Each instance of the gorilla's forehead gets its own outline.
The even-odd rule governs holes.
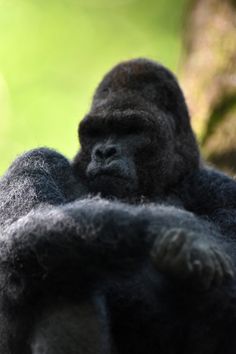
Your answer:
[[[102,98],[95,96],[92,105],[89,115],[92,116],[97,117],[97,119],[114,119],[119,120],[121,119],[127,121],[135,120],[136,121],[144,120],[148,124],[153,126],[164,119],[167,120],[166,114],[170,113],[171,110],[168,109],[168,105],[166,103],[166,97],[163,96],[162,102],[159,102],[159,100],[155,100],[155,105],[153,102],[150,90],[152,89],[147,85],[147,90],[144,95],[144,92],[123,89],[114,93],[113,92]],[[151,98],[147,100],[147,94]]]
[[[131,80],[122,86],[120,82],[106,86],[104,87],[102,83],[96,91],[93,99],[91,111],[97,111],[121,110],[130,109],[147,111],[151,113],[155,116],[161,111],[168,113],[172,112],[174,114],[176,113],[177,103],[177,99],[184,101],[181,91],[177,83],[174,81],[153,80],[153,77],[149,80]]]

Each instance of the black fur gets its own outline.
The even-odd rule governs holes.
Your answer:
[[[188,111],[181,91],[173,74],[159,64],[143,59],[138,59],[119,64],[106,75],[96,91],[90,112],[81,123],[79,130],[81,148],[72,164],[55,151],[43,148],[28,152],[17,159],[0,181],[0,244],[0,274],[1,284],[0,307],[0,354],[93,354],[97,353],[138,354],[232,354],[236,352],[236,290],[235,286],[236,236],[236,184],[232,179],[203,165],[200,161],[198,148],[190,126]]]

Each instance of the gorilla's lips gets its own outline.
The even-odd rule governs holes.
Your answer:
[[[127,175],[121,173],[121,171],[113,169],[107,168],[98,168],[100,169],[96,169],[91,175],[90,173],[90,180],[93,184],[100,183],[116,184],[125,183],[130,183],[130,177],[129,179]]]
[[[91,179],[104,178],[108,179],[110,178],[114,180],[116,179],[123,180],[129,180],[129,178],[125,175],[123,174],[119,171],[113,169],[107,168],[99,168],[101,169],[96,169],[91,177],[93,178]]]
[[[130,194],[130,192],[134,190],[134,185],[136,185],[131,177],[126,174],[124,170],[116,166],[116,168],[107,166],[107,167],[101,166],[103,167],[97,167],[88,171],[90,189],[92,189],[94,193],[100,193],[104,196],[110,196],[108,195],[116,196],[120,196],[122,190]]]
[[[91,180],[103,177],[106,178],[127,180],[131,180],[132,178],[130,174],[130,170],[122,160],[116,160],[107,164],[99,163],[92,161],[88,166],[87,171],[87,175]]]

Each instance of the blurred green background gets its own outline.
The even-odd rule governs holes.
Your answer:
[[[88,110],[94,89],[106,71],[121,60],[142,56],[159,60],[174,71],[178,72],[181,49],[181,41],[183,21],[187,0],[59,0],[0,0],[0,175],[14,158],[25,150],[39,146],[48,146],[57,149],[71,159],[78,148],[77,133],[78,122]]]

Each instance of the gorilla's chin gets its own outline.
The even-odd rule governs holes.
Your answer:
[[[91,190],[93,194],[98,194],[105,198],[113,199],[114,198],[122,199],[122,200],[127,198],[127,197],[131,198],[135,198],[137,193],[137,191],[136,182],[130,179],[125,178],[118,176],[112,176],[104,174],[105,175],[98,175],[89,182],[89,186],[90,192]]]

